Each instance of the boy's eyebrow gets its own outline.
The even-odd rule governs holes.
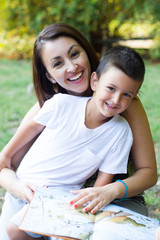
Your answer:
[[[71,46],[70,46],[67,52],[68,55],[74,47],[77,46],[78,48],[78,45],[74,44]],[[57,60],[61,58],[61,56],[57,56],[52,58],[51,57],[50,62],[54,60]]]

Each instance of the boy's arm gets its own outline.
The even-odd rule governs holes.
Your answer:
[[[30,122],[24,126],[23,124],[23,128],[20,127],[15,134],[1,152],[0,155],[0,170],[5,167],[11,168],[11,159],[16,152],[18,151],[26,144],[30,141],[41,132],[44,128],[44,126],[35,122],[36,121],[30,120]]]
[[[99,187],[104,186],[112,182],[113,176],[115,175],[107,173],[100,171],[99,170],[97,178],[95,182],[94,187]]]

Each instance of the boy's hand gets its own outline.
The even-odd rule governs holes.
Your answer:
[[[84,189],[78,190],[71,190],[70,192],[74,194],[78,194],[70,201],[70,204],[77,208],[83,205],[85,205],[83,209],[84,213],[85,212],[91,211],[92,214],[96,213],[100,208],[108,204],[115,199],[115,197],[111,189],[112,189],[112,184],[108,184],[108,185],[101,187],[92,187]]]

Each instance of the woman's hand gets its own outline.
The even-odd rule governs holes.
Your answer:
[[[18,180],[16,180],[16,183],[14,180],[14,186],[12,186],[9,190],[8,188],[8,192],[10,192],[12,194],[25,202],[30,203],[33,197],[34,193],[36,189],[36,186],[31,183],[25,183]]]
[[[110,183],[112,184],[108,184],[102,187],[92,187],[84,189],[78,190],[71,190],[70,192],[74,194],[78,194],[70,201],[70,204],[77,208],[85,204],[84,208],[83,209],[84,212],[91,211],[92,214],[96,213],[100,208],[108,204],[117,198],[119,190],[120,190],[119,183]],[[122,196],[125,195],[125,188],[124,190],[122,185],[122,191],[121,189],[122,195]]]
[[[35,185],[31,183],[27,183],[19,181],[16,176],[15,172],[12,170],[7,168],[3,168],[1,171],[0,176],[0,183],[1,187],[2,187],[10,193],[22,200],[29,203],[32,199],[33,197],[33,195],[36,189],[36,187]]]

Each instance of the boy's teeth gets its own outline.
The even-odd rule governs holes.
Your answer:
[[[113,108],[113,106],[106,102],[106,103],[108,106]]]
[[[74,81],[78,79],[82,76],[82,72],[78,74],[74,77],[70,78],[69,79],[69,80]]]

